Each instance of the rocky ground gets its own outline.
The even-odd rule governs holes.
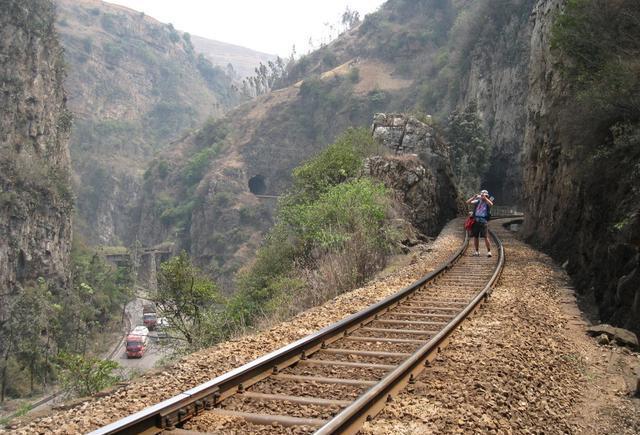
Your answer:
[[[611,345],[602,346],[585,334],[585,324],[577,308],[566,274],[547,257],[516,239],[512,233],[499,229],[507,251],[507,265],[499,284],[488,303],[454,335],[449,346],[428,369],[374,420],[364,426],[365,434],[462,433],[597,433],[630,434],[640,433],[640,400],[631,397],[640,368],[640,356],[626,349]],[[388,271],[370,285],[339,297],[264,332],[244,337],[186,357],[171,368],[143,376],[140,380],[109,395],[12,427],[16,433],[82,433],[173,395],[312,332],[368,305],[410,282],[446,259],[460,243],[459,221],[447,226],[439,238],[427,248],[418,249],[405,259],[407,264]],[[270,433],[271,427],[240,426],[230,418],[217,419],[218,433],[249,433]]]
[[[640,400],[631,397],[640,368],[640,355],[615,346],[599,346],[593,338],[588,337],[565,272],[554,265],[550,258],[519,241],[504,230],[500,230],[507,254],[507,262],[501,279],[488,304],[453,337],[450,345],[427,370],[372,422],[366,424],[363,432],[367,434],[460,433],[515,433],[640,434]]]
[[[364,308],[405,286],[433,269],[448,258],[460,246],[462,234],[460,221],[452,221],[432,244],[417,246],[408,256],[403,256],[367,286],[337,297],[323,305],[300,314],[290,321],[279,324],[263,332],[246,336],[188,356],[169,368],[147,373],[136,381],[105,396],[80,403],[68,409],[60,410],[40,416],[31,416],[29,421],[15,421],[9,431],[22,434],[33,433],[54,433],[63,434],[84,433],[175,395],[291,342],[301,338]]]

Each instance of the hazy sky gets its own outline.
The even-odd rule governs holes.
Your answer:
[[[375,11],[385,0],[201,0],[109,0],[110,3],[117,3],[142,12],[163,22],[172,23],[177,29],[208,38],[243,46],[268,53],[288,56],[294,43],[299,55],[309,50],[308,40],[311,36],[314,40],[314,45],[319,45],[319,41],[328,33],[325,23],[339,24],[341,17],[347,6],[360,12],[361,16]]]

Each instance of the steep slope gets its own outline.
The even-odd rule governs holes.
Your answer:
[[[133,10],[95,0],[58,0],[58,27],[69,65],[66,87],[70,92],[69,106],[75,117],[71,140],[71,155],[76,178],[78,213],[77,225],[79,233],[93,243],[112,244],[128,241],[130,223],[127,209],[139,193],[141,175],[154,152],[180,137],[185,130],[195,127],[211,116],[220,116],[226,108],[235,103],[231,80],[226,74],[195,52],[188,35],[177,32],[171,25],[164,24]]]
[[[640,18],[640,4],[634,1],[602,3],[580,2],[569,3],[562,0],[541,0],[534,13],[535,20],[530,63],[530,91],[527,103],[528,118],[524,146],[525,201],[528,218],[523,232],[529,240],[545,248],[570,272],[578,287],[586,297],[597,304],[601,320],[640,332],[640,192],[637,187],[640,170],[640,64],[638,60],[640,34],[637,23]],[[570,18],[553,30],[563,8],[569,8]],[[589,66],[583,72],[580,59],[588,59]]]
[[[254,75],[255,69],[260,63],[267,64],[268,61],[274,61],[278,56],[260,52],[247,48],[214,40],[209,39],[191,34],[191,40],[196,51],[204,55],[214,66],[218,66],[226,69],[230,63],[238,79]]]
[[[0,317],[4,323],[9,298],[41,276],[53,284],[65,285],[69,279],[69,260],[71,244],[71,215],[73,206],[69,177],[69,161],[68,138],[72,118],[66,107],[66,96],[63,88],[64,66],[61,49],[54,28],[54,6],[48,0],[30,0],[25,6],[17,2],[3,2],[0,14],[0,80],[2,84],[2,97],[0,101],[0,286],[3,290],[0,299]]]
[[[289,71],[278,90],[239,107],[214,129],[205,128],[159,158],[147,173],[146,193],[141,203],[138,238],[145,244],[156,244],[168,239],[189,250],[202,266],[215,274],[222,272],[227,276],[252,257],[263,230],[268,227],[275,200],[251,194],[278,196],[288,188],[292,169],[316,153],[348,127],[370,125],[375,113],[415,110],[431,113],[442,121],[451,110],[464,108],[470,101],[477,100],[480,114],[493,145],[486,153],[491,153],[493,164],[484,180],[501,204],[518,201],[520,189],[520,151],[526,113],[524,107],[527,91],[529,16],[533,0],[420,1],[390,0],[377,12],[327,46],[300,59]],[[226,133],[220,136],[220,126]]]

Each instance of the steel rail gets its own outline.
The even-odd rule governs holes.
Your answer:
[[[354,434],[359,430],[366,420],[372,418],[383,408],[385,403],[400,391],[434,359],[436,355],[447,342],[453,332],[469,315],[475,311],[490,294],[494,285],[501,275],[505,260],[504,248],[500,239],[494,232],[490,230],[491,235],[499,249],[499,257],[497,265],[492,276],[487,284],[459,314],[436,335],[395,369],[389,373],[378,383],[367,391],[318,430],[314,435],[345,434]]]
[[[469,243],[469,237],[466,233],[464,241],[455,253],[443,264],[435,270],[394,294],[367,308],[325,328],[211,380],[136,413],[91,432],[90,435],[125,434],[157,434],[166,429],[172,429],[204,411],[209,410],[226,398],[283,369],[292,365],[329,344],[340,339],[396,306],[406,298],[449,269],[460,259]]]

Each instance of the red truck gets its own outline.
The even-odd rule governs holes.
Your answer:
[[[127,358],[142,358],[147,348],[148,342],[148,331],[147,327],[143,326],[137,326],[132,330],[126,338],[126,350]]]
[[[147,304],[143,306],[143,324],[150,330],[155,329],[157,322],[157,317],[155,305],[151,304]]]

